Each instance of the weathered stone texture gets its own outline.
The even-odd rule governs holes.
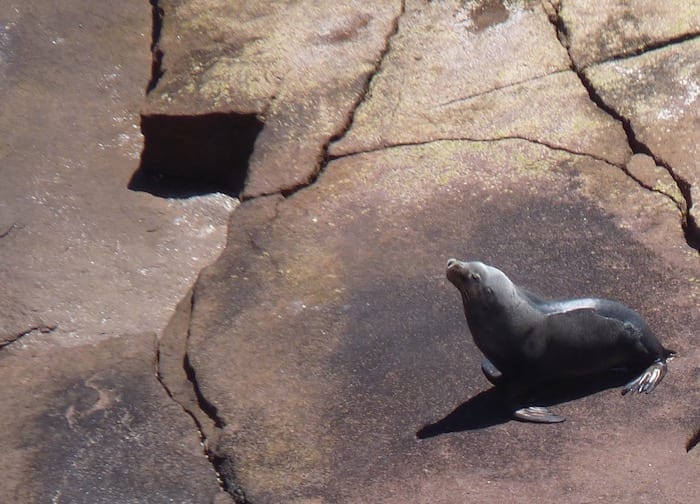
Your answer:
[[[150,7],[140,0],[121,1],[117,7],[101,3],[65,2],[58,4],[39,0],[8,6],[1,57],[7,78],[0,81],[0,132],[0,221],[14,227],[0,240],[0,285],[10,287],[0,295],[13,298],[0,304],[21,305],[29,317],[26,324],[12,324],[22,330],[39,324],[57,326],[53,336],[77,342],[130,332],[162,330],[175,304],[183,295],[201,267],[216,257],[225,240],[227,216],[238,202],[227,196],[216,195],[180,200],[159,199],[145,193],[129,191],[126,185],[135,169],[143,143],[138,131],[138,112],[149,72]]]
[[[252,503],[309,499],[321,502],[422,501],[434,490],[442,503],[518,492],[520,503],[542,494],[559,501],[566,498],[569,488],[585,487],[590,499],[610,499],[629,489],[628,471],[643,471],[632,494],[687,501],[697,487],[689,482],[697,467],[686,462],[683,445],[696,395],[687,387],[698,367],[690,361],[690,329],[695,323],[694,301],[676,294],[684,280],[635,239],[640,221],[625,230],[622,222],[598,208],[589,195],[598,194],[604,204],[626,196],[652,208],[657,197],[641,188],[621,171],[586,156],[576,156],[521,140],[494,142],[439,142],[391,149],[333,160],[315,185],[287,199],[267,198],[245,203],[236,214],[226,253],[198,282],[190,336],[189,357],[198,374],[199,389],[214,404],[224,425],[217,451],[229,458],[236,473],[224,474],[243,486]],[[642,398],[621,398],[617,389],[559,406],[571,420],[546,432],[507,419],[480,393],[488,387],[478,371],[479,355],[469,341],[457,293],[444,281],[444,261],[455,254],[496,263],[526,285],[548,296],[596,294],[621,299],[643,312],[668,345],[685,355],[656,395]],[[457,407],[462,412],[448,421],[456,433],[418,441],[415,434],[428,424],[438,421]],[[601,472],[597,457],[622,450],[627,454],[615,471]],[[649,467],[642,446],[648,446],[661,457]],[[606,188],[589,181],[602,173]],[[663,423],[664,440],[651,433]],[[629,446],[641,448],[629,456]]]
[[[693,186],[695,197],[700,183],[700,148],[697,143],[700,136],[700,38],[648,52],[635,57],[593,66],[587,69],[585,73],[597,90],[602,99],[621,116],[628,119],[637,139],[648,147],[659,160],[669,165],[674,172]]]
[[[371,86],[368,99],[359,107],[349,133],[329,148],[331,156],[381,149],[386,146],[417,143],[441,139],[463,139],[484,140],[511,137],[526,138],[571,151],[590,154],[618,163],[624,163],[629,155],[621,126],[594,105],[575,74],[569,70],[569,57],[554,35],[555,31],[538,3],[514,3],[502,8],[503,16],[492,18],[493,25],[476,26],[476,3],[452,2],[432,2],[410,10],[401,19],[398,33],[391,41],[391,48]],[[571,107],[581,112],[569,117],[563,112]]]
[[[208,502],[219,489],[214,471],[202,451],[194,422],[165,393],[155,377],[154,333],[164,327],[176,303],[187,290],[201,267],[216,257],[225,239],[227,217],[237,202],[225,195],[205,196],[182,200],[162,199],[126,188],[137,166],[142,144],[138,115],[150,69],[151,8],[144,0],[105,2],[27,0],[22,2],[0,1],[0,273],[0,345],[14,341],[0,349],[0,418],[3,427],[0,434],[0,503],[67,502]],[[122,336],[147,332],[143,337]]]
[[[576,65],[581,68],[610,59],[637,53],[647,48],[663,45],[667,41],[700,35],[700,4],[694,1],[676,0],[660,2],[653,0],[637,0],[633,2],[613,0],[605,0],[593,2],[585,0],[560,0],[551,3],[561,5],[560,14],[564,24],[571,55]]]
[[[691,2],[620,2],[458,0],[331,1],[177,0],[106,2],[0,2],[0,286],[0,372],[5,384],[0,392],[0,502],[230,502],[275,503],[460,502],[697,502],[700,449],[684,450],[698,427],[698,255],[679,226],[678,212],[698,190],[698,7]],[[601,296],[619,299],[642,313],[665,344],[678,352],[661,387],[649,396],[621,398],[614,377],[566,386],[548,398],[568,421],[547,427],[512,422],[479,371],[480,355],[470,340],[458,294],[444,279],[444,264],[449,256],[483,260],[504,269],[516,282],[548,297]],[[135,183],[138,161],[156,173],[209,178],[207,190],[152,177],[145,188]],[[204,195],[212,186],[242,196]],[[200,269],[220,253],[226,251],[191,284]],[[153,62],[149,96],[143,97]],[[218,471],[231,494],[222,493]]]
[[[362,97],[366,84],[378,61],[401,8],[401,1],[373,2],[297,1],[278,2],[277,3],[204,1],[160,2],[164,12],[160,48],[164,54],[162,65],[163,76],[151,93],[144,113],[201,113],[205,112],[257,113],[265,123],[249,163],[248,178],[244,193],[248,197],[292,189],[309,181],[320,167],[324,146],[344,129],[354,105]]]
[[[29,338],[2,351],[0,361],[5,385],[0,393],[2,430],[0,434],[0,465],[6,471],[0,483],[0,494],[5,502],[102,503],[172,502],[209,503],[220,490],[213,468],[204,455],[191,421],[154,378],[156,343],[153,333],[111,338],[98,344],[64,348],[44,344],[39,337]]]

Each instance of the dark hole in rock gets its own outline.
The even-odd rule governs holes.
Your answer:
[[[236,196],[242,191],[247,175],[248,163],[257,136],[264,124],[253,114],[212,113],[203,115],[141,115],[141,130],[144,137],[144,146],[139,167],[128,184],[129,189],[148,192],[161,197],[187,197],[215,192],[220,192]]]
[[[687,441],[686,444],[686,452],[688,452],[692,449],[696,447],[700,442],[700,428],[699,426]]]
[[[686,216],[682,226],[687,244],[691,247],[700,252],[700,228],[697,223],[695,219],[689,212]]]

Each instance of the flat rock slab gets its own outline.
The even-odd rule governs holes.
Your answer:
[[[331,162],[317,183],[289,198],[271,197],[245,202],[235,216],[226,253],[203,274],[195,290],[188,356],[197,373],[199,387],[224,425],[217,451],[224,458],[223,477],[242,486],[251,502],[453,502],[499,500],[530,502],[537,497],[566,502],[576,495],[594,501],[692,501],[700,488],[696,477],[700,461],[686,455],[684,445],[694,426],[698,397],[694,382],[699,371],[692,342],[698,319],[695,300],[677,292],[688,283],[682,270],[676,270],[634,238],[636,232],[591,199],[594,174],[605,176],[609,184],[647,204],[658,199],[610,164],[520,140],[495,142],[436,142],[351,156]],[[500,267],[517,282],[549,297],[596,295],[620,299],[643,313],[665,343],[680,352],[663,384],[653,395],[622,398],[617,387],[554,407],[569,419],[562,425],[541,426],[510,421],[479,372],[480,355],[470,340],[457,291],[444,278],[444,263],[452,256],[480,259]]]
[[[155,378],[156,339],[154,334],[139,334],[110,339],[97,344],[70,348],[48,347],[38,337],[28,338],[3,350],[0,354],[4,385],[0,394],[2,429],[0,433],[0,464],[4,469],[0,492],[5,502],[99,503],[178,502],[211,502],[220,491],[215,472],[204,454],[191,420],[167,394]]]
[[[698,255],[685,244],[677,213],[692,198],[680,192],[683,179],[697,186],[697,14],[695,5],[603,2],[593,14],[583,2],[426,1],[345,2],[301,0],[281,2],[194,0],[99,2],[28,0],[0,10],[0,286],[0,376],[1,502],[230,502],[244,491],[252,503],[533,501],[696,502],[700,449],[684,452],[689,438],[698,431]],[[665,344],[679,352],[668,377],[652,396],[620,398],[615,377],[562,387],[546,399],[569,420],[564,425],[538,426],[511,422],[479,371],[480,356],[470,340],[457,292],[443,277],[450,256],[486,260],[544,296],[597,295],[619,299],[643,313]],[[215,174],[214,187],[170,186],[156,175],[147,193],[132,191],[139,161],[159,172],[200,177],[203,168]],[[216,258],[230,223],[227,250],[171,313],[201,267]],[[228,221],[239,200],[210,190],[241,194],[245,201]],[[216,469],[231,493],[221,492]]]
[[[483,140],[509,138],[531,139],[574,152],[589,153],[616,163],[624,163],[630,155],[621,126],[591,102],[587,92],[574,72],[570,70],[570,60],[542,6],[537,3],[512,3],[507,8],[498,2],[431,2],[409,9],[401,18],[398,31],[391,41],[391,49],[371,84],[369,96],[358,109],[348,134],[329,147],[329,154],[335,156],[427,141],[457,139]],[[492,10],[500,6],[501,17],[490,16],[491,24],[479,25],[484,11],[489,5]],[[575,119],[561,113],[569,109],[576,109]]]
[[[138,164],[143,141],[139,133],[139,116],[151,65],[151,6],[145,1],[102,2],[29,0],[22,2],[0,2],[0,230],[0,413],[3,427],[0,436],[0,503],[68,502],[210,502],[219,489],[214,470],[202,451],[195,422],[164,392],[155,375],[155,332],[163,329],[174,308],[201,268],[217,255],[225,240],[227,217],[238,201],[221,194],[174,200],[128,190],[127,185]]]
[[[644,0],[632,2],[622,2],[614,0],[604,0],[593,3],[583,0],[559,0],[550,3],[560,6],[559,11],[563,22],[571,56],[575,64],[580,68],[584,68],[592,64],[641,52],[646,49],[662,45],[670,41],[697,36],[700,32],[700,3],[681,0],[659,2],[652,0]]]
[[[36,327],[55,327],[54,336],[76,343],[128,333],[162,330],[175,305],[189,287],[199,270],[217,255],[225,240],[227,217],[238,201],[221,194],[179,200],[156,198],[146,193],[130,191],[127,185],[138,164],[143,141],[139,134],[139,114],[150,67],[150,7],[140,0],[121,2],[116,6],[69,1],[60,4],[35,0],[6,9],[0,48],[0,60],[5,78],[0,80],[0,129],[3,133],[0,148],[0,284],[12,288],[0,290],[0,308],[11,313],[0,322],[0,341],[9,340]]]
[[[598,91],[603,100],[630,122],[637,139],[648,147],[660,161],[669,165],[674,172],[696,189],[700,184],[700,168],[698,164],[700,149],[698,142],[700,135],[700,39],[696,39],[672,45],[637,56],[590,67],[585,73]],[[659,185],[658,189],[665,190],[664,185]]]

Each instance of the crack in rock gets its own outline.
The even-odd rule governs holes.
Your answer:
[[[5,229],[1,232],[0,233],[0,239],[7,237],[14,229],[18,227],[16,223],[12,223]]]
[[[612,56],[602,61],[583,66],[581,67],[582,71],[591,66],[611,62],[620,61],[636,57],[645,53],[691,41],[699,37],[700,37],[700,32],[691,32],[685,34],[659,41],[652,42],[644,45],[641,47]]]
[[[152,8],[152,25],[151,44],[150,48],[152,55],[151,75],[146,88],[146,94],[150,93],[157,85],[164,72],[162,69],[163,52],[159,47],[159,43],[162,29],[164,13],[163,8],[159,6],[159,0],[149,0]]]
[[[545,147],[554,151],[564,152],[572,155],[586,157],[604,163],[622,170],[626,175],[643,188],[649,191],[657,193],[670,200],[674,205],[678,207],[678,201],[670,194],[658,188],[650,186],[630,172],[627,166],[623,164],[615,162],[589,152],[576,151],[568,148],[540,140],[517,135],[509,136],[486,138],[458,137],[445,137],[435,138],[420,142],[407,142],[384,145],[373,149],[345,153],[337,156],[331,156],[330,161],[364,154],[368,154],[394,148],[423,146],[438,142],[472,142],[476,143],[480,142],[491,143],[495,142],[519,140]]]
[[[585,73],[584,69],[577,66],[571,54],[568,29],[560,13],[561,3],[550,0],[542,4],[551,23],[556,31],[557,37],[569,56],[571,70],[575,73],[586,90],[591,101],[601,110],[620,123],[626,135],[629,146],[634,154],[645,154],[652,158],[656,164],[666,170],[674,181],[682,197],[680,201],[665,192],[653,189],[632,175],[626,167],[618,166],[625,174],[629,176],[642,187],[670,198],[679,210],[681,218],[681,225],[687,245],[700,252],[700,228],[692,214],[693,203],[690,183],[672,169],[669,163],[659,157],[643,142],[637,137],[630,120],[605,101]],[[696,37],[697,33],[670,39],[662,43],[650,45],[639,51],[625,57],[630,57],[671,45],[681,43]],[[613,60],[622,59],[616,56]]]
[[[454,104],[459,103],[489,95],[489,94],[507,89],[516,87],[543,79],[551,76],[570,71],[570,69],[559,70],[518,81],[513,82],[501,86],[497,86],[488,90],[470,95],[457,98],[438,104],[433,108],[440,108],[447,107]]]
[[[399,31],[400,19],[404,15],[406,7],[406,0],[402,0],[399,11],[392,23],[392,30],[387,34],[385,45],[378,57],[374,67],[367,77],[363,87],[350,111],[346,122],[337,133],[328,139],[322,148],[319,165],[308,181],[287,189],[282,190],[276,193],[264,194],[254,197],[265,196],[269,196],[273,194],[280,194],[286,198],[301,190],[314,184],[325,170],[331,158],[328,153],[329,147],[332,143],[338,141],[344,137],[351,128],[354,122],[356,113],[359,108],[368,96],[373,81],[381,72],[385,59],[391,49],[391,42],[394,37]]]
[[[201,443],[204,454],[211,464],[222,491],[227,493],[239,504],[247,503],[243,489],[232,478],[228,460],[217,453],[217,442],[219,434],[225,424],[218,414],[217,408],[205,398],[198,383],[196,372],[190,361],[187,349],[190,332],[191,315],[196,301],[195,288],[192,288],[180,302],[176,308],[175,313],[164,330],[161,338],[158,342],[156,357],[156,378],[171,399],[177,403],[195,424]]]
[[[343,138],[352,127],[354,123],[357,111],[367,98],[373,81],[381,73],[385,60],[391,49],[391,40],[398,34],[399,30],[401,17],[405,14],[406,2],[402,0],[399,12],[393,21],[391,30],[387,36],[385,45],[380,54],[373,69],[368,76],[363,89],[359,95],[348,116],[348,120],[339,133],[333,136],[324,147],[324,153],[327,160],[328,146],[332,143],[338,141]]]
[[[564,152],[573,155],[586,157],[620,168],[625,167],[608,159],[589,152],[582,152],[541,140],[519,135],[507,135],[500,137],[483,138],[473,137],[443,137],[433,138],[424,141],[410,142],[402,142],[384,145],[371,149],[346,153],[336,156],[331,156],[330,161],[365,154],[379,152],[385,150],[404,147],[414,147],[428,145],[439,142],[456,142],[491,143],[511,141],[522,141],[542,146],[555,151]]]
[[[50,325],[41,324],[32,326],[27,329],[8,338],[0,344],[0,350],[12,344],[17,342],[23,338],[35,332],[38,332],[42,334],[47,334],[52,332],[56,330],[58,326],[56,325]]]

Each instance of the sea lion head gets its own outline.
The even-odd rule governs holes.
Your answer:
[[[500,286],[505,283],[511,284],[506,276],[499,270],[477,261],[473,262],[463,262],[453,258],[448,260],[446,274],[447,278],[462,294],[466,301],[472,301],[476,300],[487,301],[492,300]]]

